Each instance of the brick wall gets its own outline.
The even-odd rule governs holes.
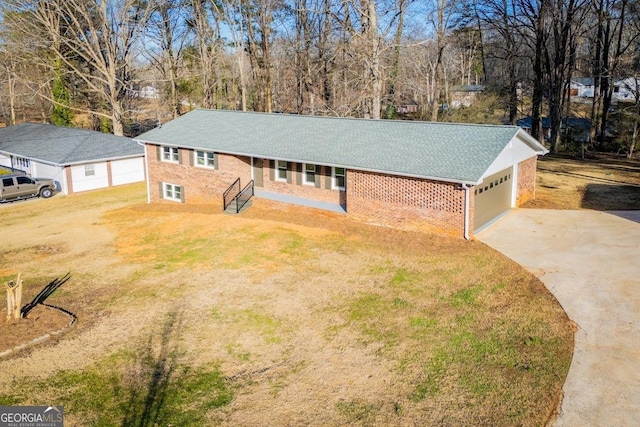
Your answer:
[[[432,232],[460,237],[464,236],[464,215],[465,193],[459,184],[441,182],[376,173],[348,170],[347,175],[347,214],[354,219],[402,229],[409,229]],[[474,228],[472,222],[469,230]],[[474,212],[471,208],[471,219]]]
[[[316,180],[313,185],[304,183],[304,166],[290,162],[288,181],[276,180],[277,174],[269,160],[263,160],[263,190],[346,206],[348,216],[356,220],[402,229],[425,231],[460,237],[464,235],[464,213],[465,193],[459,184],[448,183],[369,172],[347,170],[346,182],[347,192],[332,188],[333,179],[330,167],[319,166]],[[158,161],[158,146],[147,145],[147,156],[149,167],[149,183],[152,202],[161,200],[160,182],[166,182],[182,186],[186,203],[221,204],[222,194],[238,176],[244,186],[251,178],[251,158],[218,154],[218,169],[203,168],[192,166],[193,150],[180,149],[180,163]],[[470,218],[469,230],[473,230],[473,197],[470,197]]]
[[[73,187],[73,183],[71,171],[71,167],[67,165],[64,169],[65,177],[66,175],[67,190],[67,194],[72,194],[74,191]]]
[[[251,179],[250,158],[221,154],[217,154],[218,169],[199,167],[193,166],[194,151],[190,149],[180,149],[180,160],[178,164],[159,160],[158,151],[159,147],[155,145],[147,145],[147,158],[149,170],[149,187],[152,202],[162,200],[160,183],[164,182],[182,186],[186,203],[207,204],[219,204],[222,208],[222,194],[239,176],[244,187]]]
[[[516,199],[516,207],[520,206],[526,202],[535,198],[536,166],[537,168],[537,156],[531,158],[519,163],[518,168],[518,179]]]
[[[340,204],[344,202],[344,191],[332,188],[332,167],[318,165],[317,173],[318,177],[317,184],[312,185],[304,183],[304,164],[289,162],[290,177],[289,182],[276,180],[276,171],[271,172],[271,160],[264,160],[263,165],[263,189],[267,191],[291,195],[303,198],[336,204]]]

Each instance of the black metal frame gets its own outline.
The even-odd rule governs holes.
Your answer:
[[[236,213],[238,213],[254,195],[254,180],[252,180],[244,187],[240,190],[240,177],[223,193],[223,210],[226,210],[235,200],[236,206]],[[237,185],[238,191],[231,198],[227,198],[231,192]]]
[[[237,196],[241,191],[240,182],[240,178],[237,178],[227,189],[223,194],[223,210],[226,210],[229,205],[234,201]],[[233,197],[231,197],[228,201],[227,196],[235,189],[233,188],[237,186],[237,190],[233,192]]]

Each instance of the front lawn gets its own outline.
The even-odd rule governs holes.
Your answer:
[[[572,355],[573,331],[564,311],[540,282],[516,264],[478,242],[416,234],[350,222],[340,215],[260,200],[240,216],[221,215],[214,206],[146,205],[143,186],[133,186],[2,207],[0,230],[5,240],[0,253],[0,278],[23,272],[27,302],[47,282],[70,271],[73,278],[47,301],[78,314],[78,327],[58,340],[0,363],[0,404],[63,404],[69,425],[412,425],[543,425],[556,406]]]

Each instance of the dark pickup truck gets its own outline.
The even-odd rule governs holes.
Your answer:
[[[56,189],[54,181],[50,179],[31,178],[27,176],[19,174],[10,174],[8,175],[0,175],[0,202],[6,202],[35,197],[49,198],[53,195]]]

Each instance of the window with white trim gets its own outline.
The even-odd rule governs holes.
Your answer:
[[[199,167],[215,168],[215,154],[214,152],[195,150],[195,165]]]
[[[85,165],[84,168],[84,173],[85,177],[91,176],[95,176],[95,165],[91,164],[89,165]]]
[[[178,163],[179,161],[179,153],[178,148],[174,147],[170,147],[164,146],[162,148],[162,161]]]
[[[183,201],[183,192],[182,187],[174,184],[168,183],[163,183],[163,198],[169,200],[181,202]]]
[[[341,167],[334,167],[333,170],[333,188],[336,189],[343,190],[345,189],[346,175],[346,169]]]
[[[276,169],[276,179],[282,181],[287,181],[288,162],[280,160],[277,160]]]
[[[30,166],[30,160],[25,158],[19,157],[15,157],[11,156],[14,165],[19,168],[29,168]]]
[[[303,180],[304,184],[309,185],[315,185],[316,165],[312,164],[305,164],[304,167],[304,178]]]

